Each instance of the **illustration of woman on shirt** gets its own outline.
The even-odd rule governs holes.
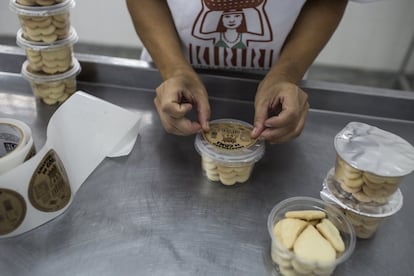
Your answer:
[[[247,33],[247,28],[245,22],[246,22],[244,13],[240,10],[236,10],[234,11],[224,11],[217,27],[217,31],[220,35],[219,40],[215,44],[216,47],[220,47],[238,49],[243,49],[247,47],[243,42],[243,33]]]
[[[259,61],[263,56],[263,47],[256,47],[265,43],[273,42],[273,35],[269,20],[264,8],[267,0],[256,1],[256,6],[243,7],[239,6],[236,2],[232,2],[234,6],[213,6],[209,0],[201,0],[202,6],[200,12],[195,20],[192,30],[192,36],[200,41],[199,43],[191,45],[195,56],[200,63],[211,64],[225,64],[238,67],[248,64],[252,64],[258,66]],[[255,46],[250,45],[255,42]]]

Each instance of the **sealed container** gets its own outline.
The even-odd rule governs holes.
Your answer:
[[[403,197],[399,188],[387,200],[386,204],[362,203],[351,196],[339,188],[338,187],[334,174],[334,169],[332,168],[328,173],[324,180],[322,190],[320,193],[321,198],[326,202],[334,204],[340,208],[353,226],[357,237],[363,239],[368,239],[374,236],[381,224],[388,218],[395,214],[402,208],[403,202]]]
[[[391,196],[397,191],[404,177],[409,174],[414,170],[414,148],[407,141],[396,135],[373,126],[357,122],[351,122],[335,136],[334,143],[335,149],[337,154],[335,166],[335,176],[337,188],[342,190],[357,201],[363,203],[386,204]]]
[[[307,197],[293,197],[282,201],[275,206],[271,211],[268,217],[267,225],[271,240],[271,257],[277,273],[283,275],[331,275],[337,266],[347,260],[352,254],[355,248],[356,240],[354,229],[343,213],[334,205],[315,198]]]
[[[73,45],[78,41],[78,36],[74,28],[72,26],[68,37],[64,39],[53,42],[55,43],[33,42],[24,38],[22,28],[17,31],[16,44],[25,50],[27,59],[29,63],[29,66],[32,72],[42,72],[48,74],[53,74],[62,73],[70,69],[73,63]]]
[[[233,185],[237,183],[244,183],[249,179],[256,162],[260,160],[264,154],[265,150],[265,141],[254,139],[250,136],[253,126],[245,122],[234,119],[218,119],[210,122],[210,131],[207,133],[198,133],[195,140],[195,147],[201,158],[201,163],[203,172],[208,179],[215,182],[220,182],[225,185]]]
[[[40,99],[46,104],[51,105],[64,102],[69,96],[76,92],[76,76],[80,73],[81,69],[80,65],[77,59],[73,59],[73,63],[70,69],[63,73],[51,75],[40,73],[32,72],[30,68],[27,60],[23,63],[22,68],[22,76],[30,82],[32,90],[35,96]]]
[[[58,40],[68,38],[71,25],[70,24],[70,10],[75,4],[75,0],[66,0],[58,4],[50,6],[27,6],[19,4],[16,0],[10,0],[9,5],[10,9],[18,15],[23,35],[24,38],[31,41],[38,42],[52,43]]]

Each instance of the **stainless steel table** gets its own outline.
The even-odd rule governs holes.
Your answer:
[[[247,183],[230,187],[208,182],[202,175],[199,156],[193,146],[194,137],[179,137],[165,134],[153,105],[154,89],[160,82],[158,72],[149,65],[137,61],[78,54],[83,69],[78,78],[79,89],[140,114],[142,118],[139,137],[130,156],[104,160],[89,177],[76,195],[73,204],[64,214],[44,225],[18,237],[0,240],[0,276],[27,275],[163,275],[273,275],[270,254],[270,239],[266,226],[267,216],[273,206],[282,200],[294,196],[310,196],[318,199],[322,181],[335,160],[333,137],[350,121],[364,122],[395,133],[414,145],[414,93],[307,81],[301,85],[309,93],[311,109],[304,131],[300,137],[288,144],[267,146],[265,156],[256,166],[251,179]],[[401,189],[405,200],[402,210],[382,224],[375,237],[369,240],[358,240],[355,252],[347,262],[336,268],[335,275],[413,275],[411,259],[414,254],[414,225],[413,221],[414,199],[414,174],[404,178]],[[56,107],[47,106],[34,99],[29,84],[18,74],[25,57],[21,51],[0,46],[0,117],[9,117],[25,121],[32,129],[36,146],[39,150],[45,141],[46,126]],[[250,122],[253,120],[253,99],[259,76],[200,72],[211,96],[212,118],[234,118]]]

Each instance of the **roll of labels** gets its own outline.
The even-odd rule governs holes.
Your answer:
[[[35,145],[30,127],[22,121],[8,118],[0,118],[0,239],[11,237],[24,233],[42,225],[60,215],[70,206],[77,191],[86,179],[101,162],[107,157],[115,157],[129,155],[134,145],[138,134],[139,118],[137,114],[85,93],[79,90],[59,107],[50,119],[47,128],[47,138],[43,147],[36,154]]]

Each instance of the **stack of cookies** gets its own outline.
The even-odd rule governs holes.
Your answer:
[[[78,36],[75,30],[71,25],[70,20],[70,10],[75,4],[74,0],[10,0],[10,9],[18,15],[21,26],[17,33],[16,41],[19,46],[25,50],[27,59],[23,64],[22,69],[22,75],[30,82],[34,95],[45,103],[50,105],[62,103],[72,94],[76,91],[76,77],[79,73],[81,68],[73,53],[73,45],[78,41]]]
[[[385,204],[388,200],[390,196],[396,192],[403,177],[399,176],[391,177],[378,175],[355,168],[350,165],[339,156],[337,155],[335,167],[335,178],[342,189],[353,196],[357,200],[363,203],[371,203]]]

